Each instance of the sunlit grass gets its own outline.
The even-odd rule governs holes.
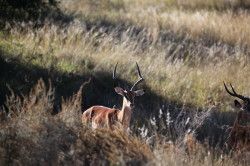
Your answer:
[[[229,101],[229,97],[225,92],[223,88],[223,81],[228,82],[232,82],[240,93],[249,94],[249,73],[250,67],[247,62],[249,58],[240,50],[228,56],[227,52],[223,53],[223,47],[219,55],[221,60],[213,62],[217,57],[217,53],[213,47],[208,47],[209,57],[206,57],[202,60],[196,57],[202,56],[202,50],[198,55],[194,53],[190,55],[191,57],[186,60],[176,58],[173,62],[174,55],[164,50],[171,49],[171,42],[167,45],[160,44],[159,46],[151,45],[144,49],[141,48],[141,42],[139,37],[137,41],[134,38],[129,36],[130,31],[118,32],[115,30],[108,35],[99,31],[86,32],[84,28],[80,28],[77,22],[67,28],[67,31],[58,29],[55,27],[48,28],[48,26],[23,34],[13,29],[12,33],[9,38],[3,37],[0,44],[3,51],[7,53],[7,56],[11,55],[20,59],[25,64],[30,64],[47,69],[54,68],[60,71],[68,73],[85,73],[91,70],[95,72],[102,71],[111,72],[116,62],[119,62],[118,70],[121,78],[132,82],[136,77],[135,73],[132,73],[134,67],[135,61],[138,61],[145,77],[147,86],[154,91],[165,98],[194,105],[199,107],[208,106],[212,104],[224,107]],[[115,33],[122,33],[123,38],[119,40],[115,37]],[[88,61],[95,65],[89,69]],[[142,36],[147,34],[142,32]],[[173,49],[177,49],[173,44]]]
[[[208,41],[220,41],[235,45],[249,45],[250,41],[249,35],[250,33],[250,26],[249,22],[250,18],[247,11],[243,10],[236,12],[230,9],[223,12],[216,10],[185,10],[174,7],[175,6],[183,6],[180,4],[194,4],[189,6],[195,9],[195,4],[203,4],[202,6],[209,6],[210,2],[212,7],[213,5],[218,3],[214,1],[189,1],[187,2],[183,1],[173,2],[173,7],[169,7],[168,2],[163,0],[150,2],[148,1],[127,1],[125,0],[120,2],[122,7],[117,7],[114,5],[110,8],[111,4],[116,4],[116,1],[106,1],[107,3],[101,3],[98,5],[94,5],[92,1],[84,0],[86,1],[74,1],[65,3],[65,7],[66,11],[73,11],[86,20],[93,22],[101,22],[106,21],[112,24],[117,24],[122,23],[135,25],[139,27],[145,27],[149,29],[149,32],[154,41],[160,36],[161,31],[167,30],[171,30],[176,33],[181,33],[185,35],[187,34],[194,39],[203,38]],[[223,6],[224,1],[218,1],[219,6]],[[245,3],[250,4],[250,1]],[[236,5],[239,2],[235,2]]]
[[[209,139],[216,134],[220,136],[226,133],[233,121],[233,98],[224,90],[223,82],[231,82],[239,94],[250,95],[250,68],[249,57],[250,35],[250,16],[248,10],[249,1],[199,0],[188,1],[180,0],[104,0],[100,1],[84,0],[75,0],[69,1],[63,0],[60,5],[63,12],[72,16],[73,20],[62,25],[48,21],[34,28],[35,23],[31,22],[11,24],[7,24],[5,30],[0,30],[0,54],[4,65],[12,64],[4,68],[20,65],[15,71],[23,68],[29,72],[34,72],[32,76],[39,75],[38,71],[47,73],[42,76],[50,76],[55,83],[57,91],[40,80],[28,95],[20,94],[21,98],[12,92],[11,88],[16,90],[27,89],[34,85],[24,72],[20,71],[27,82],[13,78],[5,70],[7,77],[0,80],[2,85],[10,88],[4,106],[0,108],[0,164],[20,164],[37,163],[47,165],[51,163],[72,165],[82,163],[89,165],[124,165],[129,164],[146,165],[248,165],[248,154],[240,151],[229,155],[223,151],[208,146],[206,141],[199,142],[194,138],[191,152],[186,148],[185,138],[188,132],[206,135]],[[92,98],[96,103],[93,93],[97,93],[98,88],[108,88],[113,89],[111,81],[113,68],[118,61],[117,75],[123,82],[132,83],[138,78],[135,69],[135,61],[139,64],[142,74],[145,79],[144,86],[147,90],[139,107],[146,110],[136,110],[137,115],[132,124],[130,134],[119,130],[111,131],[104,129],[93,130],[81,125],[82,99]],[[71,97],[70,89],[79,87],[85,77],[93,78],[86,92],[80,88],[79,92]],[[112,100],[109,95],[99,93],[98,97],[103,98],[104,105],[112,107]],[[60,112],[55,115],[51,115],[56,105]],[[171,123],[173,128],[176,138],[172,138],[170,128]],[[151,104],[158,105],[150,108],[142,106]],[[61,94],[67,94],[67,98],[61,100]],[[5,79],[10,79],[12,87],[7,84]],[[174,114],[178,114],[179,120],[173,119]],[[106,73],[111,79],[102,78]],[[156,98],[150,98],[149,93]],[[197,132],[198,128],[203,131]],[[215,133],[214,128],[218,129]]]

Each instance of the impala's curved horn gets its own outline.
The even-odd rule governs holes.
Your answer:
[[[225,83],[226,82],[223,82],[224,84],[225,89],[231,96],[236,97],[242,100],[246,100],[247,98],[244,96],[237,93],[234,89],[231,83],[230,84],[232,91],[232,92],[229,90]]]
[[[131,90],[132,92],[135,87],[137,85],[145,79],[142,77],[140,69],[138,63],[136,62],[137,69],[139,78],[134,84],[131,88],[130,90]]]
[[[117,62],[113,71],[113,79],[116,79],[116,71],[118,63],[119,62]]]

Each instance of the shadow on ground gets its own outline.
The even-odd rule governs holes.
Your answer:
[[[0,76],[1,80],[0,81],[0,104],[3,105],[6,100],[6,96],[10,95],[10,91],[9,88],[13,90],[17,94],[20,96],[26,96],[30,90],[38,81],[41,77],[46,83],[49,87],[49,81],[51,81],[53,89],[54,87],[55,89],[56,96],[55,101],[60,105],[61,96],[66,99],[70,97],[77,92],[82,84],[91,78],[90,83],[84,88],[83,103],[83,110],[93,105],[104,105],[110,107],[117,106],[115,107],[120,107],[122,102],[122,98],[114,92],[114,88],[119,82],[119,86],[124,87],[131,87],[131,84],[125,81],[118,78],[115,82],[112,77],[112,73],[96,72],[91,74],[87,73],[83,73],[78,74],[74,73],[66,73],[60,72],[55,69],[48,70],[37,66],[24,64],[17,58],[8,58],[13,56],[9,55],[5,56],[6,54],[0,50],[0,67],[1,65]],[[138,106],[142,111],[154,110],[162,105],[161,103],[166,103],[163,97],[159,96],[151,91],[148,87],[144,86],[146,90],[146,94],[142,97],[137,99]],[[61,111],[56,105],[55,111]],[[94,68],[94,64],[90,64],[91,68]],[[148,117],[154,112],[150,111]]]
[[[29,66],[23,64],[17,59],[7,59],[3,52],[0,51],[0,64],[1,68],[0,73],[0,104],[4,105],[6,98],[10,93],[8,86],[17,94],[26,96],[30,90],[37,82],[41,78],[49,85],[50,80],[55,90],[54,114],[55,113],[59,112],[61,108],[61,103],[62,97],[66,99],[68,98],[77,92],[82,84],[90,78],[92,78],[89,84],[84,87],[82,99],[83,97],[82,111],[93,105],[100,105],[121,108],[122,98],[114,92],[114,88],[117,84],[113,81],[111,73],[98,72],[91,74],[86,74],[62,73],[55,70],[48,70],[34,66],[29,65]],[[165,135],[174,140],[177,139],[190,129],[194,128],[196,124],[186,124],[187,119],[190,118],[190,122],[197,120],[197,115],[202,114],[204,110],[200,110],[193,106],[166,99],[156,94],[145,85],[143,87],[146,91],[145,95],[136,100],[136,107],[132,117],[133,124],[132,130],[138,133],[138,127],[145,125],[149,127],[151,126],[151,131],[156,131],[161,134]],[[228,126],[232,125],[235,114],[228,112],[221,112],[217,110],[211,112],[211,115],[205,119],[203,124],[196,129],[197,133],[197,138],[202,141],[208,140],[209,144],[215,146],[222,146],[226,139]],[[167,125],[168,121],[168,114],[169,112],[172,120],[171,125]],[[119,80],[121,86],[130,84],[123,80]],[[150,124],[151,119],[155,119],[155,125]],[[163,114],[160,118],[159,114],[160,108]]]

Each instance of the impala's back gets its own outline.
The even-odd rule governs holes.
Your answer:
[[[101,106],[94,106],[92,107],[91,107],[84,112],[82,116],[82,120],[83,124],[88,125],[89,125],[93,128],[97,128],[104,127],[112,128],[112,124],[114,124],[117,120],[117,116],[118,110],[116,109],[112,109],[107,107]]]

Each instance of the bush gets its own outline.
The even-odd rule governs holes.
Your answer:
[[[4,25],[5,21],[6,22],[25,21],[44,20],[45,16],[49,15],[53,9],[59,10],[57,8],[59,1],[55,0],[0,0],[0,25]]]

